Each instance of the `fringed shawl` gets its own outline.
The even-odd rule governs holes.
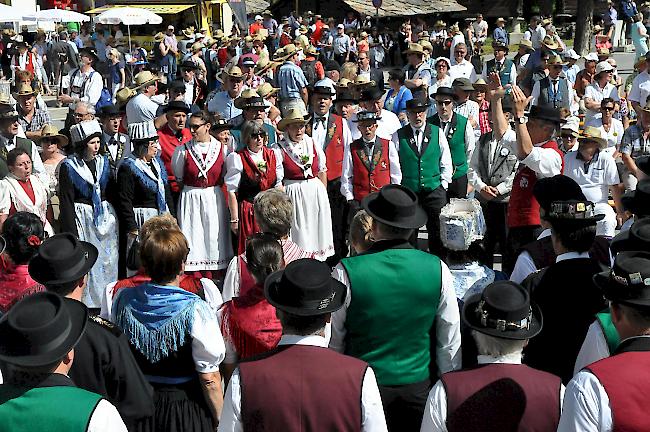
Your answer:
[[[62,162],[69,167],[68,171],[70,176],[70,179],[77,192],[84,198],[92,201],[93,205],[93,220],[96,225],[104,210],[101,204],[101,194],[106,189],[110,176],[110,164],[106,156],[95,156],[96,166],[94,177],[85,161],[77,156],[70,156]]]
[[[177,287],[156,285],[152,283],[145,283],[132,289],[119,290],[112,313],[112,319],[122,330],[129,339],[130,343],[152,363],[156,363],[179,349],[185,344],[194,323],[195,311],[207,319],[210,313],[206,303],[196,295]]]
[[[158,172],[157,178],[148,165],[141,159],[137,159],[132,156],[122,161],[122,165],[130,170],[137,179],[143,184],[145,188],[155,193],[157,197],[157,207],[160,214],[169,210],[166,202],[165,187],[168,181],[168,176],[163,162],[157,157],[151,161]]]

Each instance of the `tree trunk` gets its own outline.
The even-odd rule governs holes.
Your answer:
[[[586,55],[590,49],[593,24],[594,0],[578,0],[577,20],[574,43],[574,50],[580,55]]]

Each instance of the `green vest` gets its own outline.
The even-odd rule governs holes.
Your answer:
[[[427,146],[423,141],[424,154],[420,155],[417,150],[411,126],[408,125],[398,130],[399,146],[398,150],[401,169],[402,169],[402,184],[417,193],[425,191],[433,191],[441,185],[440,168],[441,152],[439,142],[439,127],[427,123],[425,130],[425,134],[429,131]]]
[[[6,150],[3,144],[0,144],[1,147],[0,152],[0,179],[2,179],[9,174],[9,170],[7,164],[6,154],[5,152]],[[31,159],[32,153],[32,148],[33,142],[30,140],[18,137],[16,137],[16,148],[21,148],[25,150],[29,154]]]
[[[602,330],[610,352],[610,355],[614,355],[613,354],[620,343],[620,337],[617,330],[613,324],[611,318],[611,314],[608,309],[596,314],[596,318]]]
[[[411,384],[425,380],[430,376],[429,367],[432,356],[430,335],[440,300],[441,286],[441,266],[439,257],[414,249],[388,249],[382,251],[346,258],[341,261],[347,272],[350,282],[352,294],[346,317],[346,354],[366,361],[373,369],[379,385],[386,386]],[[395,323],[387,325],[387,319]]]
[[[0,386],[0,431],[14,431],[85,432],[93,412],[102,398],[101,396],[76,387],[58,386],[26,389],[12,385],[5,384]]]
[[[467,118],[454,112],[452,119],[452,123],[446,136],[450,150],[452,161],[454,168],[452,179],[456,179],[467,174],[469,168],[468,157],[466,152],[465,133],[467,125]],[[440,127],[439,115],[427,118],[427,122],[428,122]]]

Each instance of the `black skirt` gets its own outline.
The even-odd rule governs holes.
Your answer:
[[[214,432],[215,428],[209,408],[205,400],[198,378],[183,384],[174,385],[151,383],[154,388],[154,417],[141,422],[135,429],[138,432]]]

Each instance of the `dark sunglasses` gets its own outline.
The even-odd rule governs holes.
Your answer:
[[[601,107],[601,110],[612,111],[616,110],[615,109],[614,107],[607,106],[605,107]]]
[[[250,135],[252,139],[253,138],[265,138],[267,136],[266,132],[257,132],[259,133],[254,133]]]
[[[203,123],[201,124],[197,124],[191,125],[193,124],[188,125],[188,127],[190,130],[194,130],[194,131],[198,129],[208,123]]]
[[[451,100],[443,100],[445,101],[436,100],[436,104],[438,105],[442,105],[446,106],[451,104],[454,102]]]

